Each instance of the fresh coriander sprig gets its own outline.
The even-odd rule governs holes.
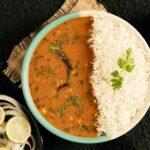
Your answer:
[[[118,61],[118,63],[119,67],[125,71],[129,72],[133,72],[131,71],[133,70],[135,66],[134,61],[134,59],[132,55],[132,51],[130,47],[127,51],[126,59],[119,58]]]
[[[129,73],[132,72],[135,66],[134,59],[133,57],[131,48],[128,48],[127,51],[126,57],[125,59],[119,58],[117,63],[120,68],[124,71],[129,72]],[[111,73],[112,77],[111,81],[112,83],[112,85],[110,86],[112,86],[114,91],[120,89],[123,83],[124,78],[122,76],[119,72],[120,71],[116,70]]]
[[[118,70],[116,70],[111,73],[112,77],[111,81],[112,83],[113,90],[119,90],[117,89],[121,88],[122,84],[123,84],[123,80],[124,80],[122,76],[120,74]]]

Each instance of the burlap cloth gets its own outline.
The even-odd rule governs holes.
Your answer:
[[[16,83],[20,82],[20,77],[22,64],[24,56],[28,47],[32,40],[36,35],[43,27],[57,18],[66,14],[70,12],[81,10],[87,10],[92,9],[102,11],[106,11],[102,4],[99,4],[95,1],[97,0],[66,0],[59,10],[51,17],[46,21],[38,28],[33,32],[31,33],[21,41],[14,47],[10,56],[8,60],[7,61],[7,68],[3,71],[6,76],[14,83]]]

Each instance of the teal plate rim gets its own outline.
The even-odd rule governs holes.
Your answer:
[[[34,52],[34,51],[40,42],[46,35],[47,33],[57,26],[65,22],[76,18],[89,16],[89,17],[96,13],[103,14],[108,14],[122,21],[135,31],[141,39],[145,45],[149,48],[146,42],[145,41],[136,29],[133,28],[129,23],[122,19],[112,14],[109,14],[109,13],[92,10],[87,10],[83,11],[80,11],[71,13],[58,18],[59,19],[57,19],[44,27],[35,37],[32,41],[28,48],[24,58],[22,66],[21,79],[23,94],[28,107],[33,115],[42,126],[55,135],[62,138],[63,139],[73,142],[88,144],[101,143],[112,140],[121,136],[113,137],[114,138],[104,135],[96,137],[84,137],[74,136],[64,132],[58,129],[49,123],[41,114],[38,110],[32,99],[32,97],[29,88],[28,79],[29,67],[30,61]],[[130,127],[133,128],[137,123]],[[146,110],[143,114],[143,117],[146,112]],[[129,131],[128,129],[124,134]]]

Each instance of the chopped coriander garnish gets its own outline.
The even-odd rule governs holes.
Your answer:
[[[66,107],[70,104],[69,103],[67,99],[62,105],[60,109],[58,110],[59,116],[63,117],[61,116],[65,115],[66,111]]]
[[[67,42],[69,38],[67,34],[65,34],[63,38],[62,43],[63,45]]]
[[[70,97],[70,99],[72,102],[72,104],[78,108],[77,114],[80,114],[82,111],[82,103],[80,99],[77,95],[74,95]]]
[[[132,55],[132,51],[130,47],[127,51],[126,59],[119,58],[118,60],[118,64],[120,68],[128,72],[130,72],[134,69],[135,65],[134,63],[134,59]]]
[[[115,90],[120,89],[123,83],[123,78],[120,74],[119,71],[116,70],[111,73],[112,77],[111,81],[112,83],[113,90]]]
[[[79,34],[75,34],[72,40],[73,45],[79,38],[81,36]]]
[[[84,131],[88,129],[86,125],[80,125],[78,129],[80,131]]]
[[[50,65],[47,66],[47,71],[49,75],[52,74],[52,69]]]
[[[62,48],[62,44],[58,42],[53,44],[52,45],[49,49],[50,52],[56,52],[56,51],[61,49]]]
[[[65,35],[61,37],[59,41],[57,41],[54,43],[52,45],[49,49],[50,52],[55,52],[62,49],[64,45],[68,40],[68,36],[66,33]]]
[[[65,115],[66,111],[66,107],[69,106],[69,101],[67,100],[61,105],[60,109],[56,109],[50,108],[49,111],[50,111],[56,115],[60,117],[63,117],[61,116]]]
[[[65,113],[65,107],[61,107],[61,109],[59,111],[60,116],[63,116]]]
[[[81,107],[81,102],[78,96],[76,95],[74,95],[70,97],[71,100],[73,105],[75,105],[79,107],[80,109]]]

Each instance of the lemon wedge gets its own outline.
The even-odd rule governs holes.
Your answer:
[[[9,119],[6,125],[6,134],[9,140],[11,140],[13,142],[18,143],[22,143],[26,141],[29,137],[31,134],[31,128],[30,124],[27,119],[23,118],[25,117],[18,116],[14,116],[16,117],[11,117],[13,118]]]
[[[0,107],[0,126],[2,124],[5,118],[5,113],[2,107]]]

